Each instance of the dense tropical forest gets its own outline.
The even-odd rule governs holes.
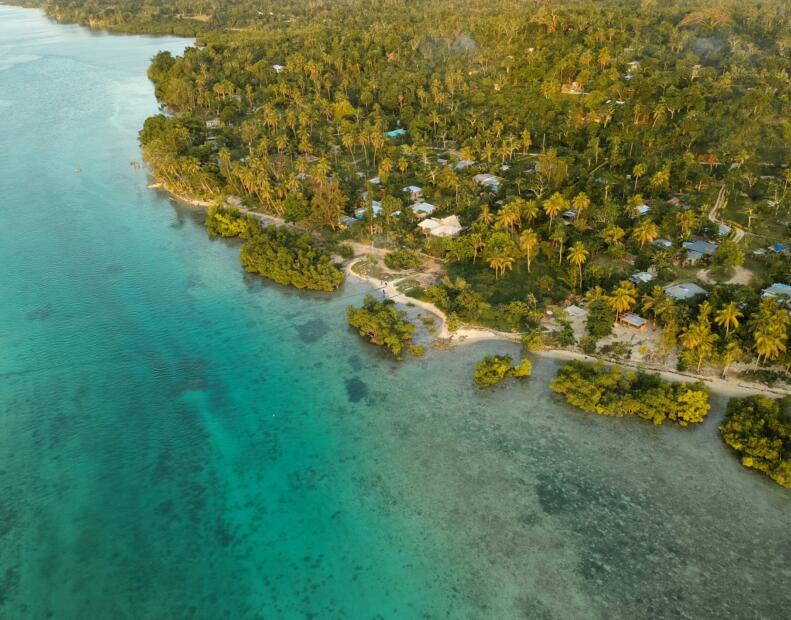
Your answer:
[[[219,0],[54,0],[17,0],[41,7],[55,19],[118,31],[197,36],[182,58],[159,53],[148,68],[162,112],[147,120],[139,135],[144,156],[157,180],[177,195],[216,203],[206,221],[211,235],[242,237],[244,267],[287,284],[332,291],[344,277],[329,258],[352,239],[386,250],[386,269],[420,271],[428,260],[440,265],[444,276],[412,286],[406,294],[431,302],[446,314],[449,329],[467,321],[522,334],[527,351],[552,346],[700,374],[715,372],[773,384],[790,384],[791,230],[791,14],[785,0],[567,0],[329,0],[266,2]],[[696,424],[703,420],[710,405],[700,385],[669,385],[650,375],[572,362],[562,367],[551,387],[575,406],[604,415],[633,415],[658,423]],[[398,357],[410,344],[414,329],[400,310],[371,298],[347,312],[351,326]],[[773,401],[749,402],[731,408],[722,435],[746,462],[784,484],[787,460],[759,460],[745,435],[744,411],[759,411],[770,428],[785,428],[784,413]],[[520,374],[509,359],[482,359],[474,376],[481,386]],[[267,229],[241,211],[278,217],[311,235]]]
[[[791,20],[779,1],[755,5],[713,2],[604,2],[563,3],[397,2],[285,3],[273,15],[234,4],[232,10],[217,10],[216,3],[198,4],[180,15],[211,15],[201,26],[197,45],[180,58],[160,53],[149,69],[163,112],[147,121],[141,136],[145,156],[158,178],[178,194],[204,198],[239,197],[245,205],[336,236],[356,237],[395,249],[419,250],[446,261],[448,279],[410,292],[438,305],[456,320],[482,323],[508,330],[540,332],[545,307],[576,301],[590,312],[585,338],[567,338],[562,328],[533,336],[602,352],[598,341],[612,334],[600,316],[637,316],[658,333],[645,357],[695,371],[755,361],[789,366],[787,295],[761,295],[772,283],[786,284],[789,276],[788,235],[791,84]],[[423,227],[414,202],[430,205],[433,217],[456,215],[462,233],[436,237]],[[98,14],[94,4],[75,2],[47,6],[50,13],[82,21]],[[149,29],[162,28],[165,18],[151,16]],[[680,293],[671,284],[696,284]]]

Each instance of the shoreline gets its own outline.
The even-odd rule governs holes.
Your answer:
[[[357,254],[365,255],[374,252],[381,254],[385,251],[354,241],[350,241],[356,253],[344,266],[344,275],[367,283],[381,290],[386,297],[396,303],[420,308],[439,318],[440,326],[436,338],[449,348],[491,340],[519,344],[521,340],[521,334],[502,332],[489,328],[461,325],[454,333],[447,329],[447,316],[432,303],[410,297],[398,290],[397,283],[409,276],[390,281],[381,280],[372,276],[360,274],[353,270],[354,265],[364,259]],[[771,397],[791,396],[791,390],[712,376],[697,375],[659,366],[594,356],[573,350],[549,348],[530,352],[538,356],[558,360],[577,360],[590,363],[601,362],[632,370],[657,374],[666,381],[693,383],[700,380],[714,393],[729,397],[740,397],[754,395],[765,395]],[[181,196],[160,182],[152,182],[147,188],[161,190],[171,198],[195,207],[207,209],[213,202]],[[279,226],[293,226],[281,218],[251,210],[226,198],[226,203],[265,224]]]
[[[718,377],[704,376],[646,364],[594,356],[573,350],[548,348],[529,352],[541,357],[564,361],[575,360],[591,363],[602,362],[609,365],[616,365],[626,369],[656,374],[666,381],[690,383],[701,381],[714,393],[729,397],[740,397],[758,394],[781,397],[791,395],[791,391],[750,383],[741,382]],[[447,318],[445,313],[431,303],[409,297],[397,289],[396,285],[399,280],[389,282],[355,272],[352,267],[362,259],[353,259],[344,270],[347,276],[366,282],[382,290],[389,300],[402,304],[410,304],[433,314],[441,322],[437,338],[444,341],[449,348],[490,340],[519,344],[521,340],[520,334],[513,334],[492,329],[472,327],[464,325],[454,332],[450,332],[447,327]]]

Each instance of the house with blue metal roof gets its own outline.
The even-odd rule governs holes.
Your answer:
[[[791,301],[791,286],[783,283],[774,283],[762,291],[762,297],[769,297],[785,302]]]
[[[706,296],[709,294],[703,288],[694,283],[687,282],[669,286],[665,288],[665,292],[668,296],[677,301],[685,301],[701,295]]]

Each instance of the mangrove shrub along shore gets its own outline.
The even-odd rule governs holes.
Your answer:
[[[396,270],[410,270],[419,269],[424,263],[423,258],[415,252],[404,249],[389,252],[384,258],[384,263],[388,268]]]
[[[518,365],[513,365],[513,358],[508,355],[487,355],[476,364],[474,375],[474,379],[477,385],[481,388],[486,388],[494,386],[509,377],[524,378],[530,377],[532,373],[532,365],[530,361],[526,359],[522,359]]]
[[[406,312],[398,309],[392,300],[377,301],[372,295],[366,295],[361,307],[348,306],[347,311],[347,316],[349,324],[357,329],[361,335],[369,340],[372,344],[383,346],[391,352],[395,358],[400,358],[404,347],[410,342],[415,331],[415,327],[407,318]],[[423,354],[422,347],[415,347],[412,351],[419,356]]]
[[[739,455],[742,464],[746,467],[760,471],[782,486],[791,488],[791,416],[789,412],[791,405],[791,399],[773,400],[763,396],[750,396],[750,397],[730,399],[725,412],[725,420],[719,428],[724,442]]]
[[[205,219],[204,224],[210,237],[240,238],[247,239],[256,234],[260,228],[260,224],[251,217],[241,213],[237,208],[225,206],[214,205],[209,208]]]
[[[246,271],[256,273],[273,280],[277,283],[303,289],[323,291],[335,291],[344,281],[344,274],[331,260],[330,256],[315,246],[307,233],[301,233],[282,227],[269,226],[246,241],[240,252],[240,261]]]
[[[710,408],[708,392],[702,383],[670,383],[662,380],[658,375],[628,371],[616,366],[608,367],[602,364],[586,364],[579,361],[570,361],[559,368],[555,378],[550,383],[550,389],[565,396],[567,402],[578,409],[607,416],[636,416],[659,425],[668,420],[683,426],[700,423],[704,420]]]
[[[243,215],[237,210],[229,207],[211,207],[206,219],[206,226],[210,236],[237,237],[245,239],[240,254],[240,261],[246,271],[258,274],[285,286],[321,291],[334,291],[344,282],[344,274],[332,261],[328,254],[316,246],[309,234],[275,226],[263,227],[251,217]]]

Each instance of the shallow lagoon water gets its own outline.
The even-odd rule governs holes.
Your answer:
[[[784,618],[791,603],[791,500],[787,491],[740,467],[717,439],[719,408],[700,429],[655,428],[632,420],[600,418],[570,410],[545,388],[556,363],[538,358],[531,382],[482,393],[471,384],[472,363],[485,352],[517,352],[510,344],[484,343],[396,364],[345,327],[344,307],[361,299],[367,286],[349,282],[337,295],[299,294],[242,274],[236,244],[207,240],[199,212],[148,189],[145,173],[129,166],[140,157],[135,133],[157,106],[144,69],[159,49],[182,50],[184,39],[107,36],[50,22],[34,11],[0,6],[0,214],[0,618],[722,618]]]

